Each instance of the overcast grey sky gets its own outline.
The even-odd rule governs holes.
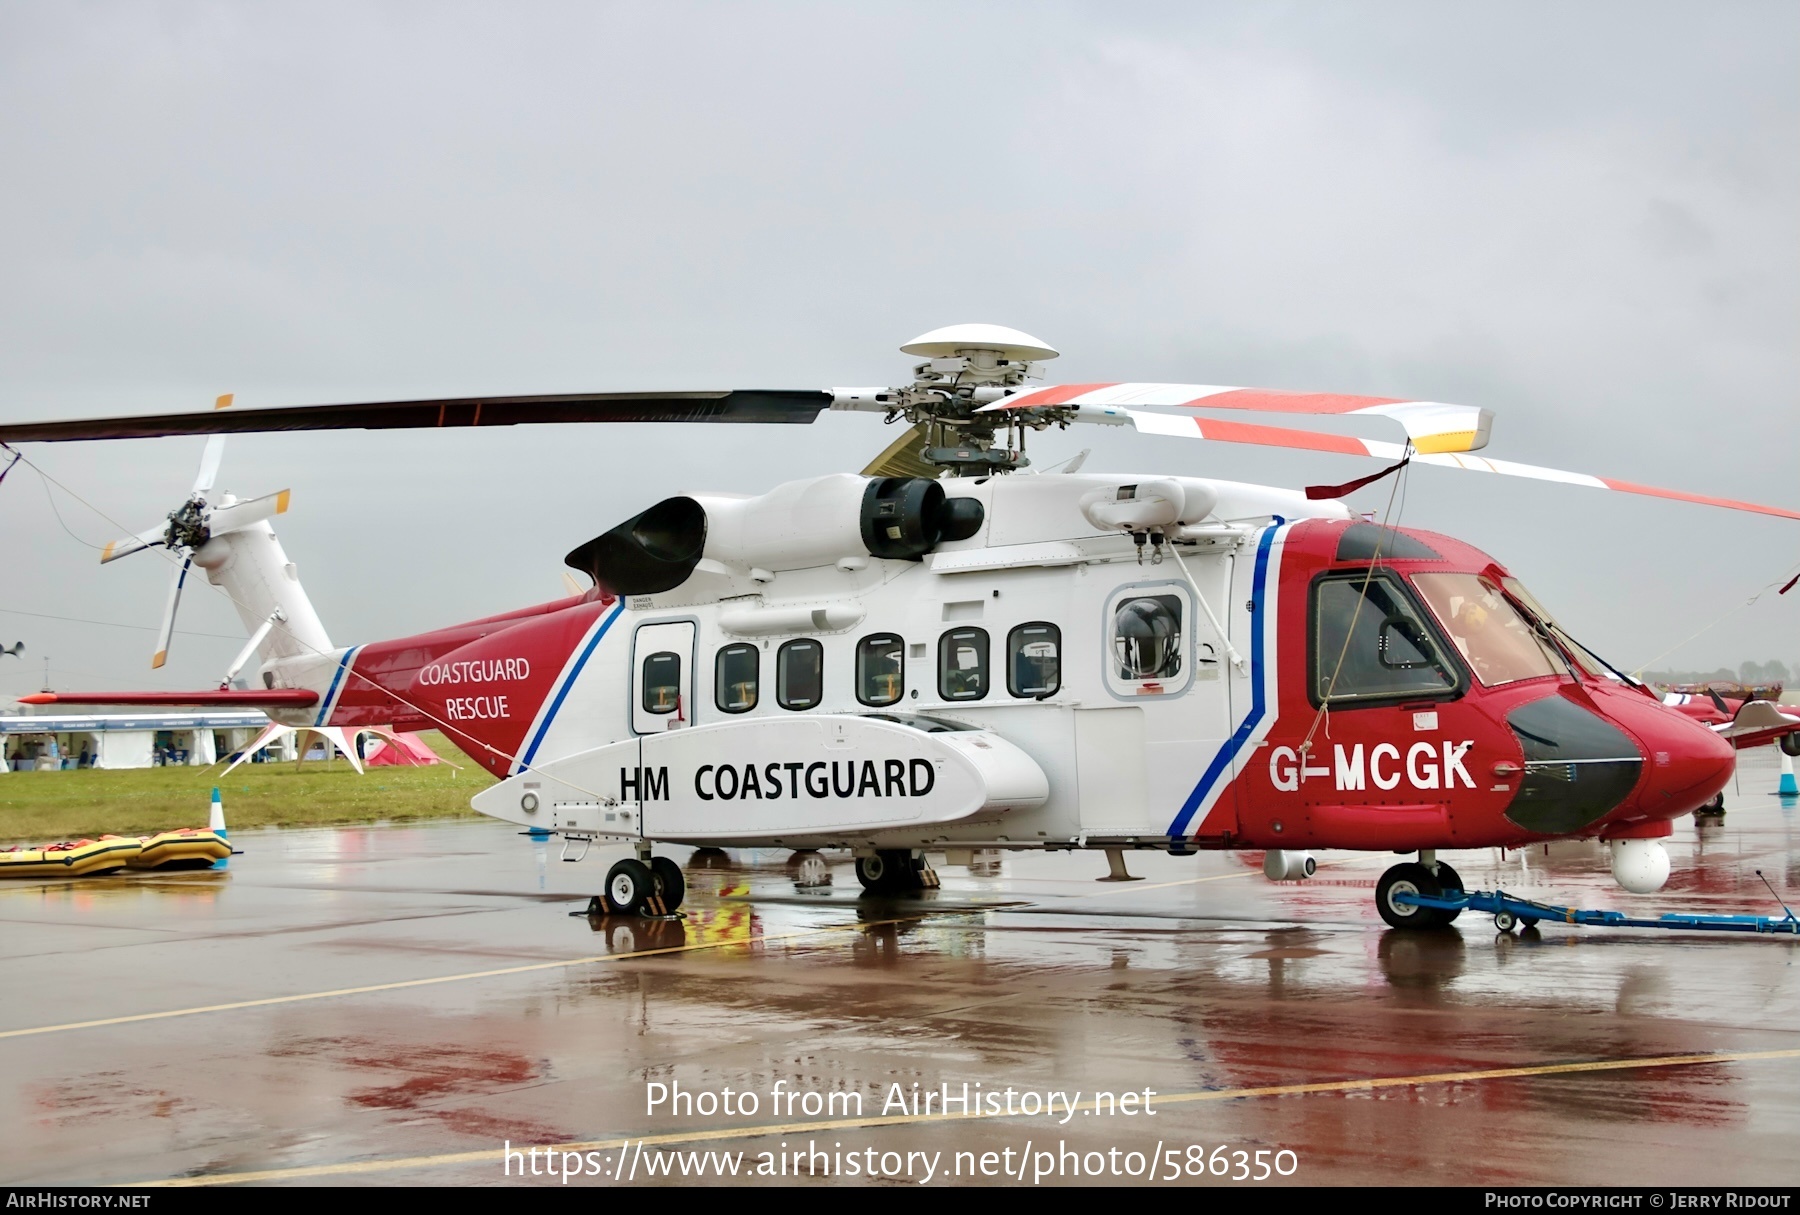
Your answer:
[[[226,390],[248,405],[463,393],[890,383],[907,373],[899,343],[938,324],[980,319],[1020,327],[1063,349],[1054,380],[1154,379],[1333,390],[1477,403],[1498,414],[1490,455],[1800,508],[1800,6],[1790,3],[682,4],[80,4],[0,2],[0,413],[13,420],[204,407]],[[557,596],[562,553],[671,491],[761,489],[783,479],[861,466],[892,434],[853,415],[782,429],[641,427],[247,437],[230,441],[221,484],[245,496],[293,487],[281,536],[338,644],[396,635]],[[1576,633],[1621,664],[1646,662],[1800,562],[1800,523],[1422,467],[1410,479],[1403,522],[1461,535],[1510,565]],[[53,622],[20,611],[153,627],[168,573],[154,553],[105,567],[56,521],[37,476],[20,468],[0,488],[0,643],[26,640],[29,662],[0,657],[0,697],[35,688],[48,653],[57,686],[207,687],[237,649],[236,617],[212,592],[190,593],[178,638],[169,667],[149,672],[150,631]],[[91,505],[136,530],[178,505],[193,477],[200,439],[32,447],[30,454]],[[1373,465],[1131,435],[1071,432],[1038,443],[1041,462],[1093,446],[1089,469],[1211,475],[1292,485],[1354,477]],[[1800,594],[1769,594],[1664,660],[1683,667],[1800,656]],[[69,530],[97,545],[116,531],[85,504],[57,498]]]

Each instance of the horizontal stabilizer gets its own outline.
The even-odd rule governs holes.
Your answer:
[[[60,704],[78,705],[187,706],[252,709],[261,708],[304,708],[317,704],[319,693],[308,689],[216,690],[194,692],[157,692],[135,691],[109,692],[43,692],[20,697],[20,703],[34,705]]]

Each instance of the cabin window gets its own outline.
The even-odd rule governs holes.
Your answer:
[[[1396,579],[1358,572],[1349,575],[1324,578],[1314,584],[1312,599],[1311,657],[1313,698],[1318,704],[1454,694],[1460,690],[1460,678],[1438,637]]]
[[[750,711],[757,706],[759,693],[760,656],[757,647],[747,644],[733,644],[723,648],[718,652],[715,665],[715,703],[720,710],[727,713],[741,713]]]
[[[1119,603],[1114,612],[1113,648],[1117,674],[1120,679],[1131,681],[1173,679],[1182,670],[1182,600],[1177,595],[1139,595]]]
[[[642,707],[647,712],[655,714],[675,713],[679,707],[681,687],[681,660],[678,654],[668,651],[660,651],[646,656],[643,661],[643,682]]]
[[[1461,573],[1433,573],[1414,576],[1414,583],[1477,678],[1487,687],[1562,673],[1563,669],[1545,640],[1503,594],[1495,581],[1480,575]]]
[[[802,639],[786,642],[777,652],[777,688],[778,702],[785,710],[804,710],[817,706],[822,699],[823,679],[823,647],[817,640]]]
[[[939,694],[942,699],[953,701],[976,700],[984,698],[989,690],[989,636],[985,630],[978,628],[962,628],[948,631],[941,636],[939,644]]]
[[[856,648],[856,679],[858,699],[864,704],[877,707],[892,704],[900,700],[904,692],[904,643],[900,637],[890,634],[878,634],[861,639]]]
[[[1016,627],[1009,633],[1007,643],[1007,667],[1008,691],[1013,697],[1040,699],[1053,695],[1060,689],[1060,629],[1052,623],[1034,622]]]

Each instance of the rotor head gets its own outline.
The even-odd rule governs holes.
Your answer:
[[[923,428],[926,437],[919,454],[926,463],[950,468],[961,474],[1002,472],[1029,464],[1023,453],[1023,431],[1050,424],[1047,418],[982,414],[981,409],[1018,390],[1028,378],[1042,378],[1037,364],[1058,357],[1058,351],[1033,336],[1005,326],[975,323],[943,327],[922,334],[901,347],[902,352],[926,359],[915,366],[913,384],[881,394],[892,420],[902,419]],[[1009,443],[996,451],[996,431],[1006,430]]]

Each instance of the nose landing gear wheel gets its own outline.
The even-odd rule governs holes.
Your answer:
[[[1383,874],[1377,885],[1376,896],[1378,912],[1387,924],[1396,929],[1421,929],[1447,926],[1449,913],[1430,908],[1395,901],[1393,896],[1402,893],[1438,897],[1444,892],[1438,878],[1423,864],[1410,862],[1393,866]]]
[[[608,873],[605,887],[609,901],[623,914],[638,914],[643,910],[645,901],[655,893],[655,880],[651,868],[634,858],[627,858],[616,863]]]

